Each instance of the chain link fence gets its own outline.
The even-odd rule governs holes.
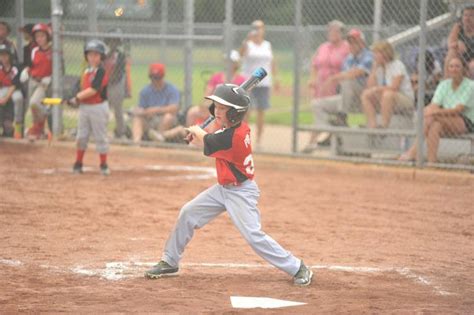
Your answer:
[[[231,78],[236,54],[232,50],[240,52],[238,72],[242,73],[258,59],[251,56],[248,43],[263,40],[270,42],[274,66],[269,66],[272,79],[267,110],[252,109],[249,119],[253,132],[254,148],[264,152],[377,163],[410,163],[418,157],[418,167],[427,161],[436,166],[473,169],[474,139],[459,121],[460,113],[425,114],[440,81],[451,74],[445,61],[448,51],[448,37],[457,21],[464,21],[467,35],[472,39],[470,9],[461,11],[473,1],[423,0],[398,0],[394,1],[372,0],[260,0],[177,0],[130,0],[90,1],[54,0],[40,4],[26,1],[2,1],[5,7],[3,19],[12,25],[11,39],[19,45],[17,28],[27,23],[49,22],[53,11],[53,34],[58,34],[60,67],[55,70],[58,86],[52,91],[62,97],[71,96],[81,74],[86,66],[83,50],[85,42],[91,38],[101,38],[112,48],[116,47],[123,61],[121,74],[109,92],[110,112],[109,130],[111,139],[128,143],[132,141],[133,109],[138,106],[140,91],[149,84],[148,68],[151,63],[166,64],[165,80],[176,86],[180,93],[179,123],[185,124],[189,108],[200,109],[191,111],[196,115],[206,116],[204,97],[208,82],[215,73],[222,72],[222,78]],[[73,139],[76,131],[78,111],[67,107],[55,107],[56,134],[61,137]],[[166,134],[166,142],[144,133],[143,143],[180,143],[180,134]],[[343,76],[360,63],[361,73],[354,77]],[[369,57],[364,61],[357,60],[360,49],[367,49]],[[472,117],[472,102],[465,105],[465,118]],[[372,70],[376,58],[380,70]],[[26,125],[32,122],[28,111]],[[357,56],[347,61],[351,54]],[[444,107],[454,106],[448,102]]]
[[[312,57],[313,91],[308,98],[308,108],[303,107],[299,114],[313,116],[313,125],[300,125],[300,130],[310,131],[310,136],[301,152],[316,156],[386,163],[414,163],[417,159],[420,166],[426,159],[430,164],[447,167],[472,167],[473,142],[467,119],[472,116],[472,86],[468,86],[468,80],[464,80],[467,88],[455,93],[461,98],[451,95],[442,99],[443,89],[439,90],[438,97],[432,99],[440,82],[453,75],[445,62],[447,58],[448,36],[457,20],[464,13],[464,20],[468,21],[466,8],[474,3],[466,1],[406,1],[332,1],[329,6],[331,14],[323,13],[327,20],[332,18],[344,21],[346,34],[351,35],[348,39],[350,51],[360,51],[360,32],[364,34],[366,47],[372,52],[372,66],[365,66],[365,74],[354,79],[348,66],[344,67],[345,57],[324,59],[328,50],[317,50]],[[324,48],[324,41],[330,42],[331,32],[331,23],[326,30],[328,36],[312,47]],[[327,91],[332,82],[337,88],[331,93]],[[465,108],[451,109],[455,107],[454,102],[463,104]],[[351,65],[360,66],[365,63],[351,60]],[[440,110],[432,105],[433,102],[445,108]],[[336,50],[332,44],[332,53],[340,53],[341,49]],[[415,140],[417,134],[424,138],[420,141]],[[461,109],[464,117],[459,116]],[[333,81],[325,84],[324,80]],[[336,62],[338,67],[332,69]],[[466,73],[465,77],[474,75]]]

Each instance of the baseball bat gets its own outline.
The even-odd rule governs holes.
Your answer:
[[[240,85],[241,88],[246,91],[250,91],[252,89],[262,81],[267,75],[267,73],[264,68],[260,67],[256,69],[252,73],[251,77],[244,82]],[[207,127],[207,126],[216,118],[211,115],[199,126],[203,129]]]
[[[47,105],[54,105],[52,106],[61,105],[63,103],[63,99],[59,98],[43,98],[42,103],[42,104]]]

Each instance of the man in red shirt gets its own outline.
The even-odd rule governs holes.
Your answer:
[[[247,92],[237,85],[231,84],[225,84],[217,87],[213,95],[205,97],[213,101],[210,111],[222,129],[210,134],[195,124],[187,130],[191,133],[188,138],[193,144],[203,147],[204,155],[215,158],[217,171],[218,183],[207,189],[185,205],[181,210],[176,224],[166,243],[161,261],[151,269],[145,272],[145,276],[149,278],[158,278],[176,274],[179,269],[179,263],[185,248],[194,234],[194,230],[202,227],[226,210],[233,223],[256,253],[273,265],[293,277],[293,281],[295,285],[305,286],[310,285],[313,273],[304,263],[282,247],[274,240],[261,230],[260,215],[257,205],[259,196],[259,188],[253,180],[255,170],[253,162],[249,127],[243,119],[250,105],[250,98]]]

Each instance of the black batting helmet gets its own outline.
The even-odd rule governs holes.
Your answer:
[[[10,47],[4,44],[0,44],[0,53],[6,53],[10,55],[11,55],[11,51]]]
[[[84,55],[86,58],[87,53],[91,51],[97,52],[101,54],[102,59],[104,59],[106,55],[106,51],[107,49],[106,45],[103,41],[96,39],[92,39],[87,42],[84,47]]]
[[[206,96],[205,98],[219,103],[223,105],[231,107],[226,114],[227,119],[233,124],[239,123],[243,120],[245,115],[249,108],[250,104],[250,98],[247,92],[243,89],[237,85],[231,84],[221,84],[223,85],[218,85],[213,94],[214,95]],[[214,116],[215,104],[213,103],[209,108],[210,113]]]
[[[11,64],[13,61],[13,56],[12,47],[4,44],[0,44],[0,54],[6,54],[10,57],[9,58]]]

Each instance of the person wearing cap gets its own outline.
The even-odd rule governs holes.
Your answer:
[[[9,36],[11,32],[11,28],[9,24],[8,23],[4,21],[0,21],[0,44],[3,44],[7,46],[10,51],[10,53],[12,56],[12,60],[13,64],[17,64],[18,62],[18,56],[17,51],[15,45],[8,37]]]
[[[50,94],[50,87],[52,72],[52,54],[51,29],[47,24],[39,23],[33,27],[32,32],[34,40],[37,46],[32,49],[31,54],[31,61],[23,70],[20,76],[20,82],[28,82],[28,105],[31,109],[33,120],[33,124],[27,133],[30,140],[41,139],[44,135],[44,128],[48,113],[47,107],[41,104],[42,100]]]
[[[404,115],[409,115],[413,114],[415,108],[414,103],[415,98],[409,75],[405,66],[402,61],[395,57],[395,53],[391,44],[386,41],[379,41],[373,44],[372,49],[374,56],[374,62],[367,81],[367,88],[362,92],[361,99],[362,105],[367,121],[367,128],[388,128],[392,117],[393,113],[398,113]],[[377,124],[376,115],[378,110],[381,115],[381,123]]]
[[[151,83],[141,90],[138,106],[133,111],[133,120],[132,125],[133,141],[139,144],[145,134],[150,140],[150,131],[154,130],[161,133],[173,127],[177,120],[177,114],[179,109],[180,97],[179,91],[175,86],[164,80],[165,74],[165,65],[160,63],[154,63],[149,66],[149,76]]]
[[[335,125],[347,125],[346,120],[347,112],[360,112],[361,108],[360,96],[366,84],[368,76],[372,68],[373,58],[372,52],[366,46],[365,37],[361,30],[357,29],[351,29],[346,35],[349,46],[350,54],[343,60],[341,71],[328,77],[321,87],[321,91],[326,91],[331,88],[334,84],[339,85],[341,92],[337,95],[323,98],[313,105],[316,126],[328,126],[330,123],[330,115],[335,113],[336,117]],[[322,133],[316,137],[314,135],[303,151],[305,153],[310,153],[319,146],[329,143],[325,140],[330,138],[330,133]]]
[[[201,125],[209,116],[209,105],[207,102],[200,105],[190,107],[186,114],[186,120],[185,125],[189,127],[193,125]],[[177,140],[182,141],[187,134],[184,126],[180,125],[161,133],[151,131],[151,138],[156,141],[170,141]],[[238,72],[240,64],[240,54],[235,50],[230,51],[229,58],[225,58],[225,62],[230,61],[232,64],[232,75],[230,83],[240,86],[245,80],[245,77]],[[204,93],[204,96],[212,95],[217,86],[221,84],[228,83],[226,77],[226,73],[222,71],[213,74],[207,82]],[[208,132],[213,132],[221,128],[215,120],[204,129]]]
[[[2,129],[2,136],[7,137],[13,136],[16,138],[21,138],[21,129],[18,128],[23,118],[21,114],[23,111],[23,97],[20,88],[19,76],[20,72],[17,66],[13,64],[13,57],[11,53],[10,47],[4,44],[0,44],[0,129]],[[13,126],[13,119],[15,122],[15,130]]]
[[[243,42],[240,48],[239,52],[242,57],[242,74],[247,78],[251,77],[254,70],[259,67],[264,68],[268,74],[257,87],[253,88],[250,92],[250,96],[252,100],[251,105],[251,109],[256,109],[256,149],[259,150],[261,146],[261,140],[263,133],[265,117],[265,111],[270,108],[270,97],[272,87],[279,90],[279,83],[277,79],[277,69],[274,57],[271,43],[265,39],[265,24],[262,20],[257,20],[252,23],[252,28]]]
[[[108,32],[115,35],[117,37],[109,37],[104,40],[109,49],[104,62],[104,67],[109,78],[109,81],[107,89],[109,105],[114,110],[115,121],[116,125],[114,131],[114,136],[119,139],[125,137],[126,131],[126,127],[123,114],[123,101],[126,95],[130,95],[130,83],[127,79],[129,76],[130,66],[129,68],[130,60],[121,49],[122,43],[122,38],[121,40],[122,30],[120,29],[114,29]]]

